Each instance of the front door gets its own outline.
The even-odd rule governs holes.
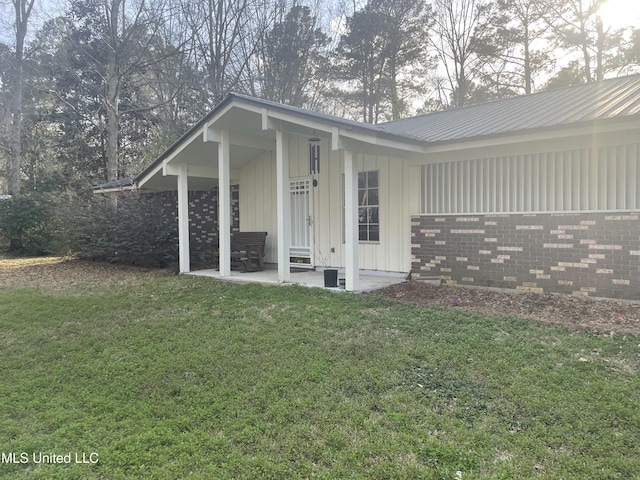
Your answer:
[[[290,179],[291,232],[290,255],[291,267],[314,268],[313,243],[313,221],[312,217],[313,207],[313,199],[311,185],[311,177],[307,178]]]

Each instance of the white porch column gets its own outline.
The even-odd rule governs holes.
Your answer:
[[[231,266],[230,255],[231,249],[230,244],[231,224],[230,226],[231,206],[230,179],[230,153],[229,130],[221,130],[219,133],[218,156],[219,187],[218,198],[218,215],[219,237],[219,270],[220,276],[230,276],[231,272]]]
[[[353,157],[352,151],[348,150],[344,150],[345,198],[345,262],[345,289],[353,292],[359,288],[359,244],[358,221],[358,177],[357,164]]]
[[[278,279],[279,283],[290,283],[290,253],[291,231],[290,193],[288,141],[286,133],[280,126],[276,131],[276,164],[277,190],[276,194],[277,198],[277,234],[278,238],[277,242],[278,262]]]
[[[178,166],[177,186],[178,198],[178,227],[179,249],[179,265],[181,274],[190,272],[190,259],[189,236],[189,214],[188,191],[188,176],[186,163]]]

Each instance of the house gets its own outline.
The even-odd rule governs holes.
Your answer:
[[[279,282],[291,282],[291,266],[312,268],[328,266],[345,268],[347,290],[357,290],[361,271],[412,272],[413,278],[440,277],[445,283],[635,299],[640,298],[640,74],[526,96],[517,97],[376,125],[365,124],[232,93],[133,180],[140,191],[177,191],[181,272],[190,271],[190,192],[215,192],[221,276],[230,275],[229,238],[233,221],[241,231],[267,231],[266,262],[276,264]]]

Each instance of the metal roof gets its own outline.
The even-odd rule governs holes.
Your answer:
[[[134,185],[134,177],[128,177],[124,178],[115,180],[109,182],[94,186],[93,189],[96,190],[104,190],[119,189],[123,190],[128,188],[132,188]]]
[[[375,137],[394,138],[409,144],[422,144],[421,140],[400,133],[388,132],[377,125],[368,124],[288,105],[235,93],[229,93],[226,97],[201,119],[140,173],[132,179],[137,184],[139,180],[148,174],[190,137],[199,130],[218,113],[222,111],[226,106],[235,102],[240,106],[246,104],[281,112],[304,119],[312,119],[333,127],[341,128],[345,130],[360,132]]]
[[[534,129],[542,129],[579,124],[585,122],[640,115],[640,75],[633,75],[523,96],[514,97],[386,123],[379,124],[378,128],[393,134],[407,135],[425,142],[439,142],[460,140],[491,135],[507,134]]]
[[[514,134],[559,127],[578,126],[584,123],[614,118],[640,117],[640,75],[633,75],[524,96],[515,97],[374,125],[368,124],[248,96],[230,93],[210,112],[202,118],[152,163],[133,179],[132,183],[136,184],[153,170],[165,159],[229,104],[235,104],[241,108],[243,104],[283,113],[290,117],[316,121],[329,126],[363,134],[372,138],[387,138],[408,145],[427,146],[431,143],[465,141],[474,138]],[[126,188],[130,185],[112,185],[107,184],[97,187]]]

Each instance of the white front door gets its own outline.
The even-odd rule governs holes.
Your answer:
[[[314,266],[313,243],[313,220],[312,216],[313,208],[313,198],[311,186],[311,177],[290,179],[291,230],[290,259],[292,267],[300,267],[311,268]]]

